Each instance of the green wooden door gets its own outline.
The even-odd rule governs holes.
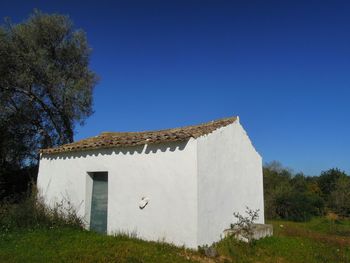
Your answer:
[[[93,174],[93,186],[92,193],[91,208],[90,229],[100,233],[107,233],[107,221],[108,199],[108,172],[98,172]]]

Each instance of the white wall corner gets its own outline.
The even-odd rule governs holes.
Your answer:
[[[196,203],[195,224],[196,229],[195,231],[196,235],[195,236],[195,240],[196,246],[195,248],[196,250],[199,245],[199,204],[198,206],[199,200],[199,178],[199,174],[198,155],[198,139],[194,139],[192,138],[189,140],[193,139],[194,140],[195,154],[194,163],[195,161],[195,169],[196,179],[195,177],[196,183],[196,189],[195,187],[196,195]]]
[[[237,123],[243,131],[245,136],[247,137],[249,142],[250,142],[252,148],[253,148],[257,155],[261,160],[261,162],[263,158],[262,157],[258,151],[257,150],[249,136],[247,132],[240,122]],[[237,117],[238,119],[238,116]]]
[[[239,124],[240,122],[240,118],[237,114],[236,119],[236,120]]]

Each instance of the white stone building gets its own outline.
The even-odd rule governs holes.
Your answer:
[[[210,244],[219,240],[223,232],[234,221],[233,212],[244,213],[246,207],[260,210],[260,217],[258,223],[264,223],[263,179],[262,174],[262,158],[256,151],[237,117],[232,117],[194,126],[149,132],[110,132],[55,148],[42,150],[37,184],[40,191],[49,206],[69,200],[79,215],[84,218],[87,228],[110,234],[122,232],[136,235],[146,240],[162,240],[196,249],[198,245]]]

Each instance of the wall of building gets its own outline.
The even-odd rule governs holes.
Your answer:
[[[221,235],[225,229],[229,228],[230,224],[234,222],[233,212],[238,212],[244,215],[246,206],[252,209],[260,209],[260,217],[257,223],[264,223],[263,181],[262,172],[262,160],[260,156],[256,151],[246,133],[238,121],[228,126],[221,128],[206,136],[200,137],[197,142],[198,158],[198,245],[210,244],[219,240]]]
[[[195,248],[199,245],[209,244],[219,240],[223,232],[234,221],[233,212],[244,214],[246,205],[252,209],[260,209],[260,217],[257,223],[264,223],[262,160],[260,156],[255,150],[242,126],[237,122],[219,129],[208,135],[186,142],[182,142],[124,148],[118,148],[49,155],[43,155],[40,161],[38,180],[38,187],[47,203],[51,205],[70,202],[76,209],[79,216],[84,218],[88,228],[90,215],[92,180],[89,173],[98,172],[108,172],[108,234],[121,232],[132,234],[147,240],[162,240],[179,245]],[[149,198],[149,204],[143,209],[138,209],[142,197]]]
[[[43,155],[40,161],[38,180],[38,186],[47,203],[51,205],[68,201],[75,207],[79,215],[85,218],[87,226],[89,224],[89,218],[92,181],[88,173],[102,171],[108,171],[108,233],[111,234],[120,232],[132,234],[147,240],[162,240],[176,244],[196,248],[197,244],[197,184],[196,141],[192,139],[187,142],[183,142],[125,148],[87,151],[82,152],[51,155]],[[149,203],[142,211],[139,207],[139,203],[142,197],[149,198]]]

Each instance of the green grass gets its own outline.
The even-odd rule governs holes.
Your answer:
[[[260,240],[249,246],[236,241],[230,238],[224,240],[217,244],[219,254],[229,256],[235,262],[285,262],[296,263],[305,262],[309,263],[318,262],[350,262],[350,238],[347,234],[350,229],[350,221],[344,221],[336,225],[330,227],[331,223],[325,219],[321,218],[316,218],[306,223],[300,223],[284,221],[276,221],[268,222],[274,224],[274,236]]]
[[[166,262],[254,262],[277,262],[282,263],[286,262],[297,263],[305,262],[309,263],[318,262],[350,262],[350,220],[345,220],[332,224],[324,218],[316,218],[306,223],[299,223],[284,221],[276,221],[268,222],[274,224],[274,236],[257,241],[250,245],[227,238],[215,245],[220,256],[216,258],[207,258],[195,251],[179,248],[168,244],[155,242],[148,242],[125,236],[105,236],[75,228],[63,227],[24,229],[20,229],[5,231],[0,231],[0,262],[121,262],[136,263],[145,262],[159,263]]]
[[[297,223],[289,222],[288,225],[296,227],[297,226],[304,228],[304,229],[329,235],[333,236],[335,235],[339,236],[350,237],[350,220],[343,220],[336,222],[332,223],[332,222],[323,217],[318,217],[320,218],[313,218],[311,221],[303,223]],[[276,225],[279,221],[275,221]],[[284,222],[280,222],[281,225]]]
[[[144,262],[169,262],[169,258],[173,262],[191,262],[184,257],[187,250],[163,243],[152,242],[148,242],[124,236],[105,236],[90,232],[77,229],[67,228],[56,228],[54,229],[38,229],[30,231],[18,231],[1,235],[0,244],[0,262],[100,262],[131,262],[135,263]]]

